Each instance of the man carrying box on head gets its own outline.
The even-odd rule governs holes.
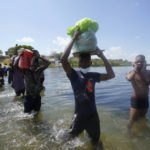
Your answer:
[[[18,63],[23,53],[24,52],[21,52],[18,58],[15,63],[15,66],[22,72],[23,72],[25,78],[26,94],[26,95],[24,99],[24,112],[26,113],[30,113],[32,112],[36,114],[40,110],[41,104],[41,98],[40,93],[42,89],[42,86],[40,81],[42,72],[49,66],[50,62],[44,58],[40,57],[39,52],[35,50],[33,51],[34,55],[32,59],[30,68],[28,69],[23,69],[18,67]],[[43,66],[39,66],[38,59],[41,59],[45,64]]]
[[[92,63],[90,53],[80,53],[79,56],[79,63],[80,71],[77,71],[72,68],[69,63],[68,60],[72,47],[74,43],[77,39],[81,33],[77,30],[76,30],[72,39],[62,55],[61,60],[62,65],[71,83],[74,94],[75,100],[75,118],[73,122],[72,122],[70,134],[72,138],[73,137],[77,136],[84,130],[86,130],[88,134],[91,138],[94,144],[97,145],[100,137],[100,124],[95,102],[95,83],[98,82],[108,80],[114,78],[115,76],[111,66],[108,61],[105,57],[102,51],[98,48],[95,52],[96,55],[102,59],[105,65],[107,74],[102,74],[94,72],[88,72],[88,70]],[[102,150],[102,144],[100,141],[100,146]]]

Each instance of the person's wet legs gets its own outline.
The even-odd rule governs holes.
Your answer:
[[[96,114],[92,116],[88,119],[86,126],[86,130],[92,141],[91,141],[93,146],[93,150],[103,150],[103,145],[101,140],[100,139],[100,121],[98,115],[99,114]]]
[[[24,113],[29,113],[30,114],[33,109],[33,101],[31,97],[29,96],[25,96],[24,99]]]
[[[65,134],[63,137],[64,141],[67,141],[72,139],[78,136],[84,129],[84,123],[83,125],[84,121],[85,120],[81,119],[83,118],[75,114],[72,122],[70,126],[70,130],[66,133]]]
[[[130,117],[127,124],[127,130],[129,134],[132,134],[131,130],[133,126],[133,125],[137,119],[141,118],[139,117],[144,117],[146,114],[148,110],[149,109],[140,109],[130,108]]]

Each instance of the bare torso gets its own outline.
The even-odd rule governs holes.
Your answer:
[[[131,81],[133,90],[133,94],[132,95],[136,97],[142,98],[146,98],[148,97],[149,87],[150,73],[150,71],[146,70],[145,74],[143,75],[145,76],[142,76],[138,73],[136,73]]]

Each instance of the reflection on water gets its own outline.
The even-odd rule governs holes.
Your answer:
[[[47,69],[45,72],[46,78],[44,84],[46,88],[42,98],[42,105],[40,113],[35,117],[23,113],[23,98],[16,98],[12,88],[7,84],[7,79],[5,79],[5,87],[2,89],[0,89],[0,144],[1,150],[68,150],[72,149],[79,150],[91,150],[92,146],[86,132],[84,132],[78,137],[72,140],[68,141],[64,141],[64,136],[69,128],[72,119],[74,108],[74,104],[71,86],[62,68],[56,68],[52,69]],[[130,103],[129,101],[130,97],[132,91],[130,83],[125,79],[125,73],[132,68],[129,67],[114,67],[116,78],[112,80],[108,81],[102,82],[96,85],[96,99],[97,107],[99,114],[101,122],[101,137],[105,150],[149,150],[150,144],[150,113],[148,113],[147,118],[142,119],[135,123],[133,130],[135,135],[133,137],[129,137],[126,133],[126,124],[128,119]],[[91,71],[105,72],[104,68],[98,68],[92,68]]]

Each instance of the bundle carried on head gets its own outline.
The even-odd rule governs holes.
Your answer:
[[[76,41],[75,40],[74,47],[74,52],[77,53],[93,51],[96,49],[97,45],[97,40],[95,34],[98,29],[98,24],[97,22],[93,20],[88,18],[83,18],[85,19],[82,19],[75,24],[75,26],[71,27],[68,28],[67,33],[69,35],[72,37],[73,37],[75,31],[78,30],[81,32],[81,33]]]
[[[23,69],[29,69],[31,65],[32,59],[34,55],[32,51],[27,49],[22,49],[18,52],[21,53],[22,53],[22,54],[19,61],[19,67]]]

